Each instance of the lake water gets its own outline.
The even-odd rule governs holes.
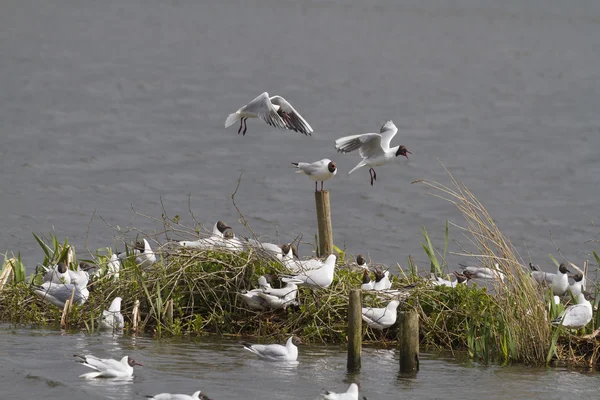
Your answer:
[[[19,251],[30,268],[43,258],[30,232],[54,232],[80,249],[120,245],[121,238],[134,239],[136,228],[164,243],[161,224],[133,212],[160,218],[162,201],[169,215],[181,215],[182,223],[194,225],[187,207],[208,227],[221,218],[245,235],[230,197],[243,173],[236,201],[255,232],[281,244],[301,234],[310,242],[316,230],[312,181],[294,173],[289,162],[330,158],[338,162],[339,174],[325,185],[331,192],[334,241],[354,253],[368,253],[374,261],[393,265],[411,254],[423,270],[429,265],[420,245],[421,225],[427,228],[435,244],[442,246],[445,219],[462,222],[456,210],[411,181],[424,178],[448,183],[442,163],[479,198],[525,258],[551,271],[547,253],[556,254],[549,232],[564,256],[580,265],[597,246],[598,233],[591,221],[597,220],[600,177],[600,1],[514,0],[295,1],[91,0],[6,0],[0,14],[0,163],[0,250]],[[300,365],[292,370],[275,368],[238,351],[238,344],[155,342],[151,340],[4,330],[0,340],[3,363],[2,398],[71,398],[72,390],[81,398],[132,398],[179,387],[190,394],[198,387],[218,398],[312,398],[323,387],[340,390],[347,386],[344,356],[337,348],[310,347],[302,351]],[[368,398],[566,398],[572,390],[582,398],[598,387],[598,377],[562,371],[519,368],[481,368],[426,356],[417,379],[398,379],[394,353],[369,350],[359,380]],[[366,170],[346,174],[359,160],[358,154],[337,155],[332,142],[343,135],[375,131],[391,118],[400,130],[392,144],[405,144],[413,154],[409,160],[378,168],[378,180],[371,188]],[[264,91],[288,98],[316,130],[312,137],[278,130],[252,119],[245,137],[223,127],[226,116]],[[96,385],[76,379],[82,368],[71,361],[73,349],[110,357],[130,352],[146,364],[126,386]],[[450,270],[461,259],[449,256]],[[301,255],[310,255],[310,247],[302,246]],[[456,228],[453,238],[465,242]]]
[[[429,354],[422,354],[419,373],[413,378],[399,377],[397,353],[392,349],[379,349],[367,348],[363,349],[363,366],[360,373],[352,375],[346,373],[346,355],[342,348],[335,346],[300,346],[298,364],[267,362],[244,350],[238,341],[209,339],[156,341],[148,338],[114,337],[110,335],[63,334],[59,332],[31,330],[15,330],[1,326],[0,352],[3,362],[0,386],[3,399],[136,399],[163,392],[191,394],[200,389],[214,400],[235,399],[318,399],[323,389],[344,391],[353,381],[361,386],[360,394],[371,400],[382,399],[461,399],[468,400],[516,398],[554,400],[569,398],[595,398],[600,377],[562,369],[515,367],[486,367],[470,362],[457,362],[450,358],[435,357]],[[135,369],[133,381],[85,380],[77,377],[91,370],[75,362],[73,355],[82,353],[120,359],[124,355],[129,355],[144,365]]]

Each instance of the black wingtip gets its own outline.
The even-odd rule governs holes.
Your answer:
[[[298,163],[292,162],[291,164],[295,166],[296,167],[298,167]]]

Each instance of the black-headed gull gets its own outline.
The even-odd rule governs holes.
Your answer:
[[[238,135],[241,131],[244,136],[247,129],[246,122],[248,118],[259,118],[270,125],[282,129],[293,130],[308,135],[312,134],[313,130],[303,117],[292,107],[290,103],[280,96],[269,96],[268,92],[264,92],[249,103],[242,107],[237,111],[229,115],[225,122],[225,129],[240,120],[240,126],[238,130]]]
[[[212,400],[200,391],[198,391],[190,395],[182,394],[178,394],[162,393],[152,396],[145,396],[154,400]]]
[[[329,391],[325,391],[322,395],[324,400],[358,400],[359,390],[357,384],[353,383],[349,387],[346,392],[342,393],[337,393]]]
[[[432,274],[431,281],[434,286],[443,286],[455,288],[457,284],[461,284],[466,283],[468,279],[467,278],[466,276],[456,271],[454,271],[454,273],[457,279],[455,281],[443,279],[444,278],[439,277],[435,274]]]
[[[49,282],[45,282],[40,286],[33,285],[34,293],[43,299],[60,308],[64,308],[66,302],[73,294],[73,303],[79,305],[83,305],[89,296],[89,291],[86,286],[78,286],[74,284],[60,284]]]
[[[373,290],[374,288],[374,283],[376,283],[372,280],[368,269],[364,269],[363,271],[363,275],[361,287],[362,290]]]
[[[556,319],[551,322],[555,325],[561,325],[571,329],[578,329],[584,327],[591,321],[593,313],[591,304],[585,297],[585,293],[579,293],[577,297],[577,304],[567,307]]]
[[[67,284],[71,283],[71,278],[67,266],[63,261],[51,267],[47,267],[43,266],[46,271],[44,275],[43,282],[50,282],[60,284],[60,283]]]
[[[376,290],[383,290],[390,289],[392,284],[390,278],[389,279],[390,274],[389,271],[383,271],[379,268],[376,268],[375,271],[376,280],[374,284],[373,285],[373,289]]]
[[[298,284],[305,284],[311,287],[320,288],[326,288],[330,286],[333,281],[334,275],[335,265],[337,257],[333,254],[330,254],[321,267],[317,269],[307,270],[300,274],[292,275],[288,275],[281,279],[285,282],[293,281]]]
[[[462,270],[462,274],[469,279],[485,279],[505,281],[505,275],[499,269],[499,264],[495,263],[495,269],[487,268],[488,267],[469,266],[459,263],[459,265],[463,271]]]
[[[116,332],[118,332],[122,330],[124,326],[124,319],[121,313],[121,307],[122,297],[115,297],[112,302],[108,310],[104,310],[100,317],[99,326],[101,330],[110,330]]]
[[[584,278],[583,274],[579,273],[578,273],[573,276],[573,278],[575,282],[571,285],[569,285],[568,291],[567,293],[571,292],[570,293],[573,297],[577,297],[583,290],[583,282]]]
[[[298,289],[297,285],[293,282],[287,282],[285,287],[277,289],[273,288],[263,288],[262,291],[257,293],[258,296],[266,301],[268,305],[268,308],[273,309],[273,310],[282,308],[285,310],[288,306],[292,305],[297,304],[296,297],[297,297]]]
[[[553,295],[558,296],[564,295],[569,287],[568,275],[569,271],[565,263],[561,263],[558,268],[557,273],[550,273],[541,271],[530,262],[529,266],[532,271],[531,274],[532,279],[541,285],[549,286],[552,289]]]
[[[397,132],[397,128],[391,120],[385,123],[381,128],[379,133],[366,133],[357,135],[353,135],[340,138],[335,141],[335,147],[339,152],[346,153],[354,151],[358,149],[361,157],[364,158],[348,173],[350,174],[357,169],[366,166],[370,167],[369,171],[371,179],[371,186],[376,178],[376,173],[373,167],[387,164],[393,161],[399,155],[405,156],[408,160],[408,154],[412,154],[404,145],[390,147],[390,142]]]
[[[142,364],[137,362],[128,356],[125,356],[119,361],[112,359],[101,359],[92,355],[87,355],[83,356],[77,355],[73,355],[80,359],[76,361],[78,362],[97,371],[80,375],[81,378],[89,379],[100,378],[129,378],[133,375],[134,367],[135,365],[142,366]]]
[[[388,328],[393,325],[396,321],[397,313],[397,308],[400,303],[398,300],[391,300],[385,308],[370,308],[362,307],[362,318],[367,324],[367,325],[373,329],[382,330]]]
[[[259,288],[248,291],[242,293],[238,293],[242,298],[248,307],[253,310],[257,311],[261,311],[268,310],[269,306],[266,300],[259,296],[263,289],[270,289],[271,285],[270,284],[265,276],[261,276],[258,280]]]
[[[252,247],[258,250],[262,250],[271,256],[275,257],[281,261],[283,253],[282,250],[282,246],[272,243],[265,242],[261,242],[252,238],[244,238],[247,243],[247,246]]]
[[[298,349],[296,345],[303,344],[299,337],[291,336],[287,341],[285,345],[271,344],[266,345],[243,343],[245,349],[255,354],[264,359],[271,361],[296,361],[298,356]]]
[[[317,184],[319,180],[321,183],[321,191],[323,191],[323,182],[328,180],[335,176],[337,172],[337,168],[335,163],[329,159],[326,158],[312,163],[300,162],[292,163],[295,167],[299,169],[296,173],[303,173],[308,176],[311,180],[315,181],[315,192],[317,192]]]
[[[125,252],[120,253],[117,255],[120,260],[123,260],[129,257],[134,258],[136,263],[140,268],[144,268],[152,266],[156,261],[156,257],[149,243],[146,239],[136,241],[133,249],[129,253]]]

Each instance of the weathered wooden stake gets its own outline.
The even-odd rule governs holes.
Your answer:
[[[362,314],[361,293],[361,289],[354,289],[350,291],[349,298],[348,313],[347,317],[348,321],[348,344],[347,369],[351,372],[360,370],[361,366],[362,327]]]
[[[318,227],[319,251],[320,257],[327,256],[333,252],[333,245],[331,221],[330,207],[329,192],[326,190],[315,192],[315,198],[317,215]]]
[[[173,300],[171,299],[167,301],[166,314],[166,321],[169,326],[173,324]]]
[[[413,310],[409,311],[399,312],[398,319],[398,334],[400,372],[404,374],[416,374],[419,369],[419,322],[418,313]]]
[[[133,319],[132,325],[132,331],[137,334],[138,330],[140,321],[139,309],[140,305],[140,301],[136,299],[134,303],[134,306],[132,316],[132,321]]]

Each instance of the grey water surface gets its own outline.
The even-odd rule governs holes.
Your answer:
[[[468,400],[516,398],[554,400],[570,398],[593,398],[597,396],[598,376],[560,369],[482,366],[469,362],[457,362],[452,359],[423,354],[419,372],[415,378],[399,376],[397,353],[392,349],[377,349],[367,348],[363,350],[363,365],[360,374],[348,375],[345,369],[346,359],[341,347],[333,346],[304,346],[299,349],[299,358],[296,364],[267,362],[244,350],[238,341],[209,339],[185,340],[153,340],[149,338],[118,337],[107,334],[62,334],[58,332],[35,330],[15,330],[1,326],[0,354],[3,364],[0,374],[2,399],[141,399],[145,396],[165,392],[191,394],[200,389],[214,400],[235,399],[319,399],[322,390],[345,391],[351,382],[359,383],[361,396],[366,396],[369,400],[384,399],[461,399]],[[144,365],[135,369],[133,379],[129,381],[87,380],[77,377],[91,370],[75,362],[72,354],[93,354],[105,358],[119,358],[128,355]]]
[[[455,0],[318,0],[197,1],[193,0],[5,0],[0,17],[0,251],[19,251],[30,269],[43,258],[31,232],[66,236],[79,251],[117,245],[136,236],[131,226],[163,243],[162,224],[143,215],[160,218],[163,204],[169,216],[180,215],[183,224],[194,226],[189,210],[207,227],[222,218],[240,234],[247,234],[230,199],[243,172],[236,202],[255,232],[281,244],[301,234],[310,242],[316,230],[312,182],[295,172],[289,163],[329,158],[338,162],[339,174],[325,185],[331,192],[334,242],[353,253],[366,252],[376,262],[394,265],[411,254],[424,272],[429,265],[421,247],[421,225],[427,228],[435,245],[443,246],[444,221],[463,222],[455,208],[412,180],[427,179],[449,183],[443,165],[478,197],[524,258],[552,271],[548,253],[558,256],[549,234],[566,258],[580,265],[597,247],[597,230],[600,163],[600,4],[595,0]],[[170,342],[4,329],[0,337],[2,398],[134,398],[174,388],[191,393],[198,387],[219,398],[314,398],[322,386],[339,391],[347,386],[341,349],[310,347],[301,353],[302,362],[294,369],[277,369],[239,353],[237,343]],[[561,399],[575,391],[581,399],[598,387],[598,377],[562,371],[519,368],[478,368],[427,357],[416,380],[397,379],[394,353],[368,350],[359,380],[368,399],[407,398],[502,398]],[[366,170],[347,173],[359,161],[358,154],[339,155],[332,146],[336,137],[374,131],[391,118],[400,129],[392,144],[405,144],[413,155],[378,169],[378,179],[372,188]],[[237,135],[237,126],[224,129],[225,117],[264,91],[288,98],[316,130],[312,137],[273,128],[250,119],[246,136]],[[116,386],[78,381],[82,369],[70,360],[74,351],[114,357],[131,352],[145,363],[132,383]],[[450,228],[454,239],[466,242],[457,228]],[[450,270],[461,259],[450,255]],[[310,246],[302,246],[301,254],[310,255]],[[450,251],[461,251],[459,246],[450,242]]]

